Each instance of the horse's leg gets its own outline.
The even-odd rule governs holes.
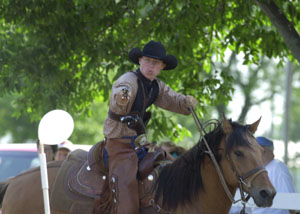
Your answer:
[[[0,209],[2,207],[2,203],[4,196],[5,193],[7,189],[9,182],[9,180],[7,180],[3,182],[0,182]]]
[[[39,214],[44,213],[43,196],[42,191],[40,171],[35,169],[34,171],[27,173],[22,174],[10,180],[10,183],[7,189],[3,200],[2,209],[2,214],[18,214],[22,213]],[[51,189],[53,184],[59,168],[48,168],[49,191]]]

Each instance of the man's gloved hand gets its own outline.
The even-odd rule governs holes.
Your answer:
[[[129,101],[131,96],[131,92],[128,86],[121,86],[119,89],[119,90],[116,94],[115,100],[116,98],[116,103],[121,106],[123,106],[127,105]]]
[[[193,96],[189,95],[186,96],[187,101],[186,99],[187,103],[188,106],[193,108],[194,109],[198,102],[197,101]]]
[[[139,135],[144,134],[146,133],[146,129],[143,121],[139,114],[132,113],[131,115],[129,114],[125,116],[121,117],[121,122],[123,123],[127,123],[127,126],[131,129],[135,130],[138,136]]]

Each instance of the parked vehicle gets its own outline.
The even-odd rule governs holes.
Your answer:
[[[32,143],[28,144],[23,143],[25,144],[0,144],[0,181],[3,181],[11,177],[15,176],[28,169],[34,167],[39,166],[39,160],[38,155],[37,148],[36,144]]]

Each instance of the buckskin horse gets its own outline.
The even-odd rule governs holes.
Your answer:
[[[259,125],[260,119],[252,124],[244,125],[228,120],[224,116],[223,123],[218,122],[214,129],[201,138],[198,143],[172,163],[160,165],[148,176],[139,182],[140,192],[140,214],[163,213],[177,214],[182,213],[227,214],[233,202],[229,195],[234,196],[238,186],[253,198],[257,206],[264,207],[271,206],[276,192],[269,179],[267,173],[262,164],[262,150],[253,135]],[[81,182],[85,184],[76,189],[73,185],[73,190],[66,192],[73,184],[66,178],[58,179],[63,163],[49,163],[48,172],[51,203],[51,213],[55,214],[64,213],[77,214],[88,213],[94,213],[94,198],[98,196],[104,181],[112,183],[117,181],[108,181],[105,172],[98,172],[97,186],[98,190],[85,191],[85,196],[83,186],[88,186],[88,179],[94,176],[85,177]],[[39,168],[36,168],[6,181],[0,184],[0,202],[3,214],[18,214],[23,213],[38,214],[43,213],[42,193]],[[94,167],[86,162],[72,174],[77,174],[76,180],[81,180],[79,172],[85,170],[92,174]],[[216,166],[213,162],[214,157],[220,169],[219,173]],[[66,172],[62,177],[71,177]],[[80,163],[82,158],[74,157]],[[229,193],[224,190],[226,185]],[[223,177],[223,183],[219,174]]]

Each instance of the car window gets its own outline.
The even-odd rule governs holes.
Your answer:
[[[10,177],[15,176],[28,169],[34,167],[39,166],[39,161],[37,152],[21,151],[0,151],[0,181],[4,181]]]

